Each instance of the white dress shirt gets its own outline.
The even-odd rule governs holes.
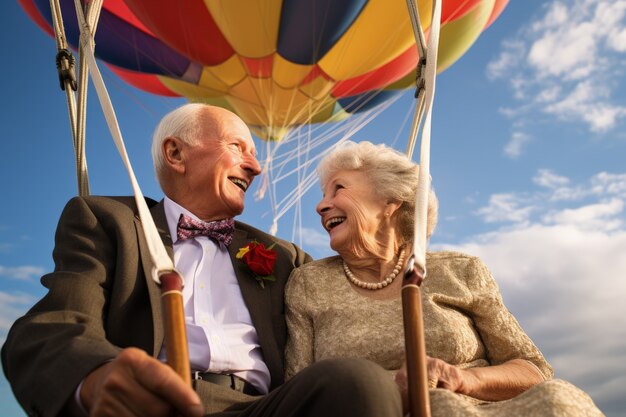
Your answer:
[[[267,393],[270,383],[270,375],[269,370],[263,360],[256,330],[253,325],[249,312],[244,302],[227,247],[204,236],[178,241],[177,236],[177,224],[181,213],[198,220],[194,215],[165,196],[164,201],[165,213],[173,244],[174,264],[185,280],[183,296],[190,361],[192,371],[220,373],[232,373],[252,384],[261,393]],[[160,352],[159,358],[165,360],[165,345]]]

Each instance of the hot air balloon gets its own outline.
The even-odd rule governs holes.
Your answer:
[[[290,129],[304,124],[343,120],[351,114],[371,109],[403,89],[413,86],[418,55],[405,0],[187,0],[183,2],[163,0],[105,0],[95,36],[96,54],[119,76],[130,84],[143,90],[166,96],[182,96],[190,100],[221,106],[237,113],[260,138],[279,141]],[[438,63],[438,71],[443,71],[462,56],[505,7],[509,0],[443,0]],[[48,0],[18,0],[31,18],[51,34],[51,14]],[[79,34],[73,0],[60,0],[67,37],[72,46],[77,44]],[[418,0],[421,23],[427,33],[433,4],[430,0]]]
[[[419,60],[414,29],[417,25],[415,2],[410,5],[412,20],[403,0],[188,0],[184,2],[127,0],[105,0],[95,37],[97,56],[124,80],[142,89],[158,94],[177,96],[224,107],[237,113],[262,138],[277,142],[293,127],[312,123],[342,120],[354,113],[370,109],[396,92],[413,85],[415,69]],[[459,58],[506,6],[508,0],[444,0],[433,5],[430,0],[418,0],[420,21],[420,51],[423,43],[422,29],[428,30],[433,19],[433,42],[429,43],[424,90],[428,90],[425,137],[418,186],[417,211],[425,216],[423,191],[430,189],[428,166],[430,133],[430,118],[435,72],[444,70]],[[412,402],[411,415],[429,416],[423,329],[421,323],[419,284],[425,275],[425,233],[419,233],[420,216],[416,216],[415,245],[402,295],[407,345],[416,346],[417,363],[408,362],[410,386],[422,386],[421,393]],[[31,17],[45,30],[50,31],[51,14],[47,0],[19,0]],[[174,292],[163,286],[164,294],[179,293],[166,310],[166,317],[177,317],[175,331],[169,331],[170,336],[184,332],[185,324],[182,312],[181,278],[172,276],[179,285]],[[189,374],[186,339],[170,337],[167,343],[178,364],[170,363],[182,377]],[[69,41],[76,47],[79,33],[72,0],[59,0]],[[173,275],[173,265],[165,264],[165,268],[154,268],[157,284],[161,272],[168,270]],[[152,258],[170,261],[164,249],[161,254],[155,253]],[[138,189],[135,196],[141,211],[144,200]],[[405,296],[404,289],[409,287],[418,289]],[[427,404],[421,412],[413,404]],[[89,54],[91,68],[96,65]],[[131,180],[135,183],[133,172],[129,169]],[[159,241],[158,235],[151,239],[145,241]],[[415,368],[422,369],[413,376]]]

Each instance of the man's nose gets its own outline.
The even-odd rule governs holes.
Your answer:
[[[246,155],[248,156],[244,156],[243,167],[246,171],[250,172],[253,176],[257,176],[261,173],[262,169],[259,162],[255,156],[251,155]]]

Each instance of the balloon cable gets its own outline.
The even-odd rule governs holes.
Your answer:
[[[430,191],[430,146],[432,111],[435,89],[437,58],[441,16],[441,0],[433,0],[433,12],[427,49],[423,50],[424,38],[420,23],[418,7],[415,0],[406,0],[413,27],[420,58],[418,64],[416,78],[416,96],[418,100],[407,146],[407,156],[411,158],[421,124],[420,164],[415,207],[415,226],[413,244],[413,252],[406,272],[402,290],[402,298],[407,370],[409,406],[411,417],[429,417],[431,413],[427,377],[426,356],[424,334],[424,325],[422,313],[420,284],[426,276],[427,215],[428,211],[428,199]]]
[[[81,32],[80,41],[80,46],[86,57],[86,61],[90,71],[92,80],[95,88],[108,126],[119,153],[128,172],[143,228],[146,236],[147,246],[154,264],[150,273],[155,283],[160,283],[159,275],[175,271],[173,263],[166,251],[150,213],[136,178],[126,151],[120,128],[109,96],[95,58],[93,50],[94,46],[93,36],[82,12],[79,0],[74,0],[77,8],[77,15]]]
[[[57,51],[56,59],[56,63],[59,79],[61,89],[65,91],[69,118],[73,141],[75,159],[78,193],[80,196],[89,195],[89,185],[85,149],[85,126],[84,122],[77,122],[82,118],[81,113],[81,109],[84,113],[84,103],[86,100],[80,98],[81,91],[79,89],[79,100],[78,111],[75,93],[78,87],[75,72],[75,61],[73,56],[68,48],[61,11],[59,0],[50,0],[50,7]]]

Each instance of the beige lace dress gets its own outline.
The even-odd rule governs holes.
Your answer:
[[[427,255],[428,278],[422,284],[426,347],[428,355],[461,367],[497,365],[512,359],[526,359],[537,367],[546,380],[513,399],[497,402],[481,401],[443,389],[430,389],[432,416],[602,416],[588,395],[565,381],[552,379],[553,371],[540,352],[504,305],[497,284],[484,264],[477,258],[454,252],[436,252]],[[368,359],[389,370],[398,370],[404,361],[404,347],[401,299],[375,300],[360,294],[351,287],[343,272],[340,258],[336,256],[305,264],[292,273],[286,288],[287,320],[289,335],[286,351],[286,378],[290,377],[313,362],[327,358],[346,357],[359,357]]]

